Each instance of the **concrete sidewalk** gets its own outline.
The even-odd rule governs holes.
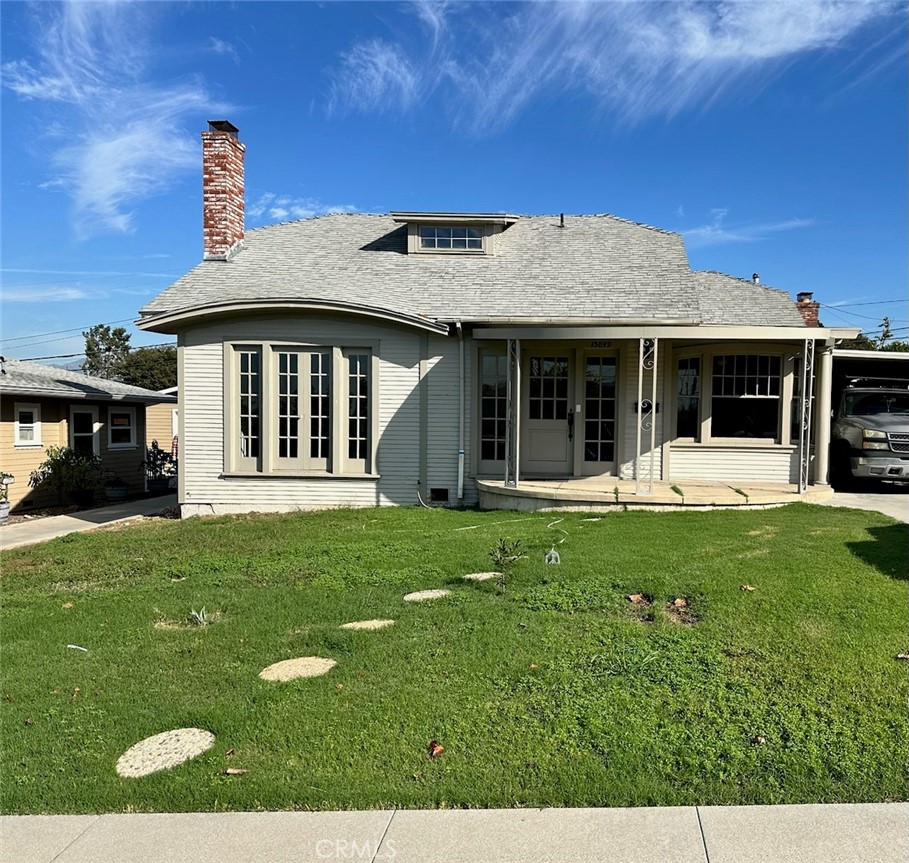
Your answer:
[[[5,816],[0,819],[0,859],[14,863],[199,863],[314,863],[318,861],[395,861],[399,863],[645,863],[905,863],[909,856],[909,803],[775,806],[596,809],[424,810],[333,812],[204,813],[67,816]]]
[[[42,542],[74,532],[80,532],[142,516],[152,515],[177,504],[177,494],[170,494],[151,498],[136,500],[114,505],[76,512],[71,514],[42,518],[0,526],[0,549],[6,550],[18,547]]]

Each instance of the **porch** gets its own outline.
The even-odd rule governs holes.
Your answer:
[[[606,476],[596,477],[524,480],[516,487],[507,485],[503,479],[476,479],[481,509],[503,509],[523,511],[571,511],[650,510],[654,511],[719,509],[726,508],[769,508],[797,502],[820,503],[831,499],[834,491],[827,485],[811,486],[801,493],[797,484],[744,481],[740,483],[688,479],[675,482],[654,481],[651,489],[641,490],[636,481]]]

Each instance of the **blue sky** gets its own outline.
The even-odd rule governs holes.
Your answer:
[[[907,333],[907,4],[802,0],[796,3],[619,2],[503,3],[2,3],[2,209],[3,351],[9,357],[36,357],[81,351],[82,335],[60,331],[117,320],[132,330],[135,345],[162,341],[129,326],[139,307],[201,259],[201,181],[199,133],[210,118],[230,118],[246,144],[247,227],[332,211],[416,210],[609,213],[684,233],[692,267],[751,276],[790,292],[815,291],[825,324],[875,327],[884,313]]]

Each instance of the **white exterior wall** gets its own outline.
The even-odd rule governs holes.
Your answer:
[[[425,453],[428,487],[450,487],[450,500],[456,504],[458,432],[458,339],[425,334],[418,330],[316,316],[262,317],[198,327],[184,334],[180,398],[184,409],[181,460],[183,467],[181,498],[184,515],[256,511],[281,511],[339,506],[410,505],[417,503],[417,484],[421,471],[420,389],[421,356],[427,352],[428,416]],[[374,354],[378,359],[378,405],[377,480],[342,477],[224,476],[224,342],[256,339],[355,346],[358,340],[375,343]]]
[[[634,479],[637,448],[637,430],[638,416],[633,410],[634,403],[638,401],[638,379],[640,364],[638,340],[620,343],[619,365],[621,381],[616,410],[617,437],[620,444],[618,474],[621,479]],[[670,354],[667,343],[661,342],[658,346],[656,401],[660,406],[660,411],[654,415],[655,433],[655,449],[653,463],[653,479],[658,482],[662,476],[662,447],[664,440],[664,419],[667,415],[668,406],[664,397],[664,376]],[[647,481],[650,477],[650,430],[641,430],[641,441],[640,478]],[[643,399],[650,399],[652,395],[652,372],[648,370],[644,372]]]
[[[669,474],[672,480],[694,479],[731,482],[735,481],[750,482],[797,483],[799,474],[799,457],[797,448],[773,446],[762,447],[754,446],[725,447],[717,445],[688,445],[672,445]]]

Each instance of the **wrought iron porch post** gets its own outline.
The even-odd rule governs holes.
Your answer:
[[[517,488],[519,484],[520,440],[520,339],[507,339],[507,379],[506,404],[505,487]]]
[[[654,414],[656,401],[657,373],[656,367],[658,346],[656,339],[640,338],[639,343],[638,388],[636,408],[636,453],[634,470],[635,480],[635,494],[653,494],[653,477],[655,466],[655,431]],[[644,491],[641,486],[642,434],[649,431],[650,445],[648,488]],[[644,398],[644,378],[646,370],[652,373],[650,398]]]
[[[800,390],[801,396],[801,417],[799,443],[800,468],[799,473],[799,494],[805,493],[809,483],[810,473],[811,410],[813,397],[814,371],[814,341],[806,339],[803,346]]]

